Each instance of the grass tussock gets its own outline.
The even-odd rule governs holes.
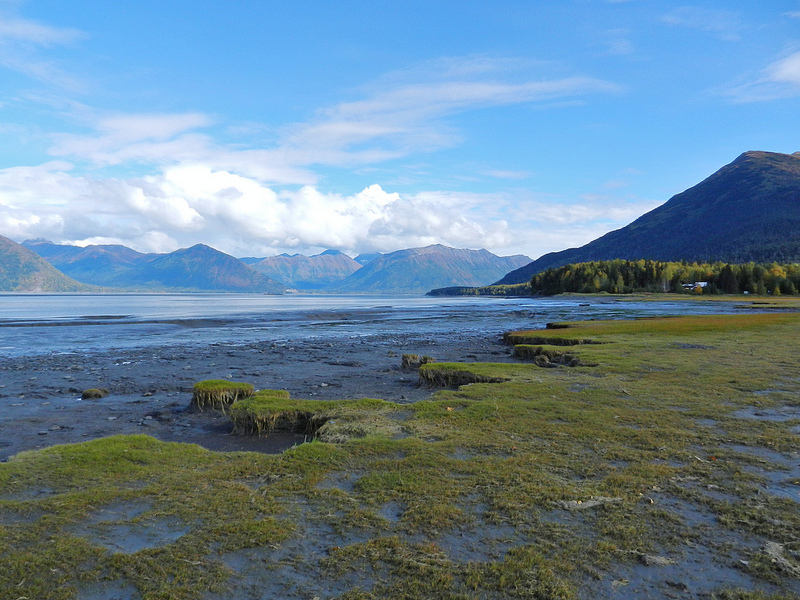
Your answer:
[[[342,442],[352,438],[361,438],[386,428],[381,415],[395,406],[382,400],[368,399],[337,401],[323,401],[292,399],[286,391],[263,390],[251,397],[234,403],[230,408],[230,416],[233,423],[233,432],[242,435],[257,435],[264,436],[276,431],[300,433],[326,441]]]
[[[423,365],[419,371],[420,384],[439,387],[456,387],[476,383],[497,383],[510,380],[510,376],[503,374],[505,365],[495,365],[499,368],[493,370],[485,364],[479,364],[473,365],[457,363],[436,363]]]
[[[546,347],[524,344],[518,344],[514,346],[514,356],[523,359],[530,360],[539,367],[551,368],[560,366],[575,367],[582,364],[578,356],[572,353],[545,348]]]
[[[224,412],[230,405],[239,400],[250,397],[254,392],[254,386],[248,383],[236,382],[225,380],[207,380],[196,383],[193,388],[192,399],[192,404],[201,410],[208,408],[222,411]]]
[[[422,365],[436,362],[433,357],[426,355],[421,356],[417,354],[403,354],[401,358],[401,369],[418,369]]]

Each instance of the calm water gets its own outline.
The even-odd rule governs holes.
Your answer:
[[[104,295],[0,294],[0,357],[72,352],[86,352],[155,346],[195,346],[213,343],[242,343],[317,338],[343,340],[365,336],[416,332],[452,335],[456,332],[498,334],[511,329],[543,327],[549,321],[639,317],[644,316],[736,312],[734,304],[697,302],[646,302],[617,299],[505,298],[466,297],[384,296],[210,294]]]

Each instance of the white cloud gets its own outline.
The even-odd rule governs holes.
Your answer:
[[[310,170],[315,165],[346,167],[363,167],[420,152],[428,152],[460,144],[464,134],[454,129],[448,118],[462,112],[512,104],[570,102],[587,95],[618,93],[621,89],[613,83],[585,76],[546,78],[523,77],[518,72],[522,66],[529,69],[531,65],[522,61],[470,58],[435,61],[389,76],[360,91],[362,99],[337,104],[320,110],[308,121],[285,126],[273,147],[257,149],[225,146],[215,142],[208,130],[217,123],[203,113],[96,115],[82,106],[78,108],[80,120],[89,120],[91,131],[83,134],[63,134],[55,136],[50,152],[54,156],[104,167],[133,163],[163,166],[186,163],[203,164],[216,171],[226,170],[274,184],[316,185],[317,179]]]
[[[751,82],[735,86],[723,93],[738,102],[750,102],[769,101],[784,98],[800,96],[800,51],[795,51],[775,61],[763,69],[760,77]]]
[[[517,180],[528,179],[531,175],[530,171],[514,170],[488,170],[483,172],[484,175],[500,179],[508,179]]]
[[[670,25],[686,27],[712,33],[724,41],[739,41],[744,27],[739,14],[731,11],[720,9],[712,9],[690,6],[685,6],[676,9],[662,17],[662,21]]]
[[[771,64],[766,70],[766,80],[780,84],[787,84],[795,88],[800,92],[800,51],[786,57]]]
[[[83,33],[74,29],[53,27],[16,16],[7,11],[0,10],[0,66],[23,74],[28,77],[58,88],[75,91],[83,88],[83,83],[65,70],[54,61],[40,58],[40,50],[59,45],[69,45],[85,37]]]
[[[45,46],[68,44],[83,38],[84,34],[78,30],[67,28],[57,28],[26,19],[15,17],[0,13],[0,45],[16,42],[21,42],[41,46]]]
[[[388,250],[436,242],[488,246],[497,243],[497,225],[488,230],[462,214],[462,207],[456,200],[431,197],[405,198],[372,185],[352,196],[326,194],[311,186],[278,193],[254,179],[200,165],[170,166],[157,176],[125,181],[110,179],[95,180],[69,173],[70,164],[56,162],[38,167],[0,170],[0,225],[4,234],[16,239],[44,237],[57,241],[84,245],[88,243],[122,243],[143,251],[166,251],[201,241],[233,254],[272,254],[276,249],[330,247],[354,251]]]
[[[156,175],[137,179],[93,179],[70,173],[70,163],[55,162],[40,166],[0,170],[0,232],[16,240],[43,237],[65,244],[120,243],[145,252],[164,252],[202,242],[237,256],[269,255],[288,250],[335,248],[352,253],[393,250],[437,243],[464,248],[485,248],[502,254],[525,253],[532,257],[585,242],[624,225],[657,204],[611,195],[587,195],[577,200],[505,193],[487,194],[431,191],[408,195],[392,193],[374,184],[353,195],[328,194],[313,186],[277,192],[259,180],[200,164],[169,165]]]
[[[55,144],[48,150],[52,155],[79,158],[100,166],[123,164],[128,161],[171,162],[196,158],[207,152],[210,144],[209,138],[192,131],[212,124],[210,118],[205,115],[196,113],[174,114],[143,114],[121,115],[99,118],[94,126],[95,132],[87,135],[63,134],[54,136]]]
[[[603,32],[604,43],[606,47],[606,53],[613,56],[629,56],[635,54],[635,48],[629,37],[630,32],[625,29],[613,29]]]

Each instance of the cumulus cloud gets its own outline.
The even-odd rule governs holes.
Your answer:
[[[154,176],[124,180],[107,178],[95,179],[71,173],[71,164],[57,161],[36,167],[18,167],[0,171],[0,232],[14,239],[44,237],[60,243],[87,244],[120,243],[145,252],[165,252],[203,242],[236,256],[266,256],[289,250],[298,251],[335,248],[352,253],[383,251],[440,243],[454,247],[485,248],[501,253],[525,253],[533,257],[571,245],[580,244],[621,226],[653,207],[656,203],[608,195],[587,195],[575,201],[505,193],[486,194],[437,191],[400,195],[373,184],[352,195],[327,193],[312,185],[293,190],[277,190],[253,178],[199,164],[170,165]]]
[[[5,235],[18,239],[45,237],[56,241],[84,245],[88,243],[122,243],[143,251],[163,251],[203,241],[233,254],[270,254],[290,248],[332,247],[355,252],[379,250],[383,251],[434,242],[487,246],[496,243],[496,226],[489,230],[463,215],[457,200],[428,197],[404,198],[373,185],[352,196],[324,193],[312,186],[279,193],[253,179],[225,171],[214,171],[203,165],[184,165],[166,168],[160,175],[126,181],[111,179],[97,180],[70,174],[70,164],[55,162],[37,167],[0,170],[0,225]]]

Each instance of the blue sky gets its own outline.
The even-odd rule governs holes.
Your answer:
[[[800,1],[713,1],[690,3],[639,0],[507,1],[243,1],[173,0],[169,2],[76,0],[69,2],[0,0],[0,234],[18,240],[41,237],[60,243],[121,243],[143,251],[169,251],[201,242],[238,256],[265,256],[287,251],[311,254],[332,247],[352,254],[437,244],[533,256],[585,243],[625,224],[700,181],[748,149],[792,153],[800,149]]]

